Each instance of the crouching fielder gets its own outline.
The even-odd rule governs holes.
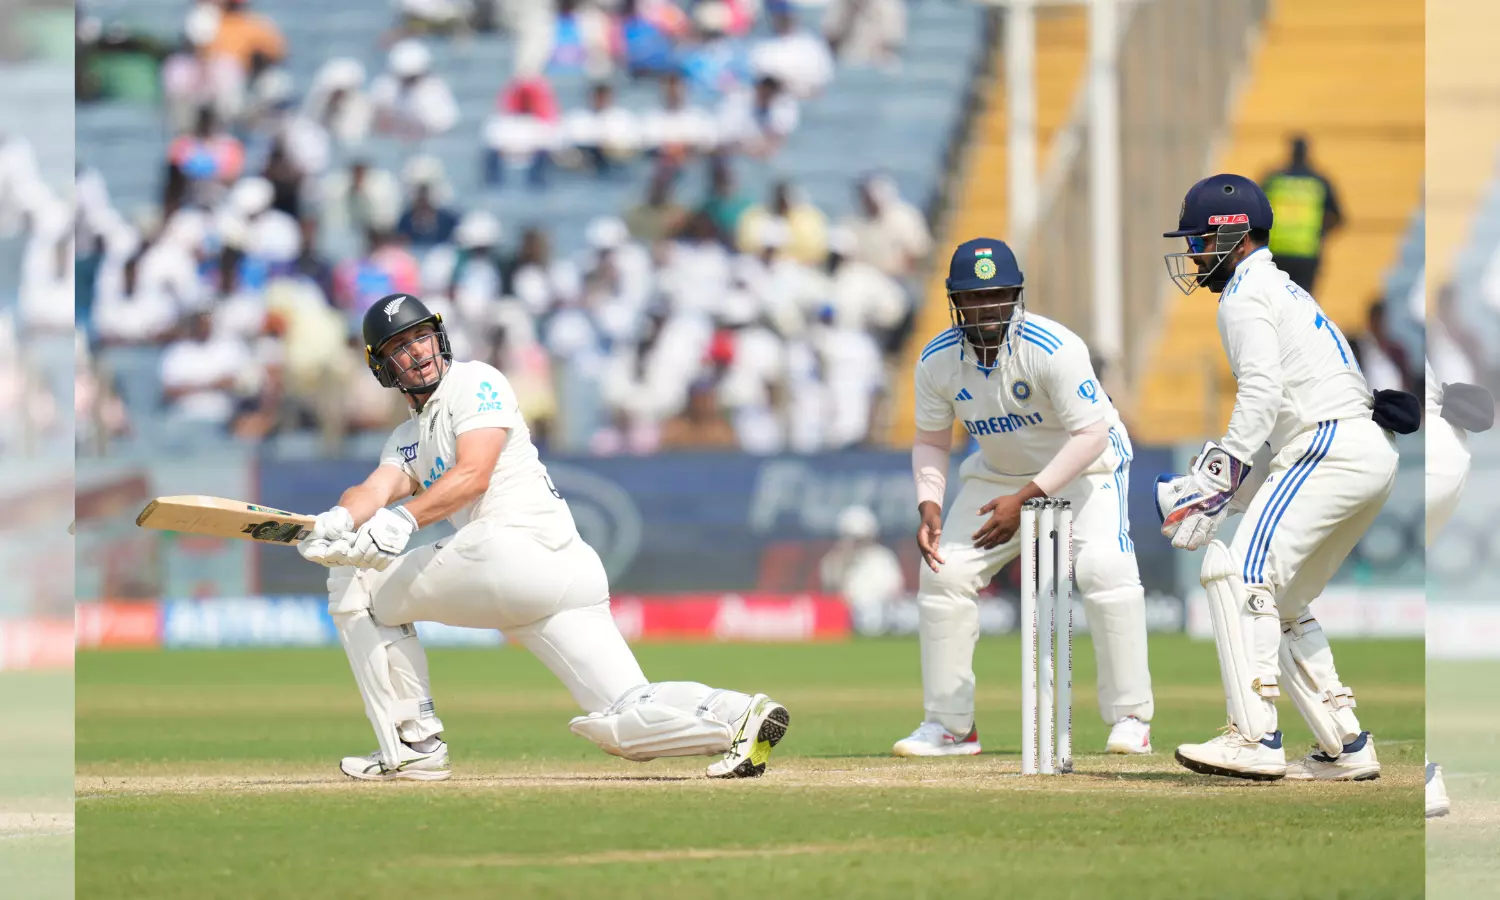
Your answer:
[[[921,523],[918,540],[925,564],[920,571],[918,604],[925,719],[915,732],[892,748],[897,756],[970,755],[981,751],[975,722],[975,677],[971,663],[979,633],[977,595],[1021,550],[1018,529],[1022,503],[1037,497],[1057,497],[1073,503],[1076,577],[1098,659],[1098,694],[1101,717],[1112,726],[1106,750],[1119,753],[1149,753],[1153,703],[1147,656],[1144,594],[1129,533],[1127,487],[1131,445],[1117,413],[1096,379],[1085,342],[1059,324],[1028,311],[1022,299],[1022,274],[1010,249],[1000,240],[978,238],[960,245],[954,252],[947,281],[954,327],[932,340],[922,352],[915,375],[917,437],[912,451]],[[962,488],[945,518],[942,510],[954,420],[958,419],[980,446],[961,466]]]
[[[1495,403],[1493,397],[1484,387],[1462,383],[1440,384],[1429,360],[1426,365],[1426,533],[1426,542],[1429,547],[1456,510],[1472,461],[1467,435],[1489,430],[1494,424]],[[1451,806],[1443,781],[1441,768],[1427,760],[1425,765],[1426,787],[1425,810],[1428,818],[1447,816]]]
[[[443,780],[450,776],[447,748],[431,696],[427,660],[412,623],[423,619],[460,627],[495,628],[536,655],[565,685],[586,714],[570,721],[570,729],[609,753],[636,761],[675,756],[722,755],[707,775],[726,778],[759,776],[790,722],[786,709],[763,694],[750,695],[689,682],[649,683],[610,615],[607,577],[599,556],[579,535],[567,504],[549,481],[505,376],[482,361],[453,362],[445,327],[417,298],[398,294],[383,298],[362,322],[369,366],[381,384],[405,394],[412,416],[392,434],[372,475],[344,493],[338,506],[321,515],[299,548],[305,558],[330,567],[328,605],[377,736],[377,752],[341,761],[343,773],[362,780]],[[451,538],[406,551],[414,531],[446,517],[458,530]],[[414,495],[404,507],[388,508],[390,503]]]
[[[1159,477],[1156,491],[1164,532],[1180,550],[1207,546],[1200,577],[1206,591],[1231,725],[1215,740],[1177,747],[1176,760],[1195,772],[1260,780],[1368,780],[1380,776],[1374,741],[1356,719],[1354,691],[1340,681],[1327,637],[1309,608],[1376,517],[1393,487],[1399,459],[1391,432],[1412,433],[1418,426],[1421,405],[1412,395],[1386,390],[1373,397],[1342,334],[1309,294],[1276,267],[1266,246],[1273,211],[1257,184],[1239,175],[1217,175],[1199,182],[1186,194],[1178,229],[1164,236],[1187,239],[1188,252],[1165,255],[1170,274],[1185,294],[1203,285],[1219,296],[1218,326],[1238,390],[1226,437],[1206,444],[1187,475]],[[1318,740],[1312,753],[1288,766],[1274,702],[1285,689]],[[1212,538],[1223,518],[1242,509],[1245,517],[1229,546]]]

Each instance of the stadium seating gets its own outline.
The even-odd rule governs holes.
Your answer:
[[[951,245],[974,235],[1007,235],[1008,155],[1006,88],[1002,64],[999,60],[981,88],[983,108],[977,112],[958,189],[946,230],[936,235],[931,272],[926,289],[927,301],[922,305],[894,386],[896,416],[892,418],[892,442],[897,445],[909,444],[915,431],[912,417],[906,412],[913,408],[911,376],[919,351],[933,335],[950,326],[944,282]],[[1036,44],[1038,168],[1044,170],[1054,135],[1065,125],[1078,92],[1082,88],[1088,49],[1087,10],[1062,7],[1041,7],[1036,12]]]
[[[1362,329],[1369,304],[1382,289],[1410,225],[1412,208],[1421,202],[1424,161],[1424,39],[1422,6],[1399,0],[1328,0],[1314,4],[1276,0],[1251,61],[1244,92],[1238,99],[1224,150],[1213,164],[1214,171],[1234,171],[1256,178],[1285,163],[1288,137],[1298,132],[1309,137],[1313,164],[1328,176],[1339,192],[1346,220],[1344,229],[1328,241],[1316,293],[1320,304],[1351,338]],[[1132,420],[1134,439],[1155,442],[1191,440],[1222,430],[1233,406],[1234,388],[1217,334],[1214,303],[1200,294],[1184,297],[1171,287],[1163,336],[1145,374]],[[1367,64],[1373,55],[1382,61],[1376,68]]]

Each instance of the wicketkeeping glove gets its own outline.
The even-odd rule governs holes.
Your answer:
[[[1206,443],[1195,462],[1192,471],[1183,475],[1162,475],[1158,477],[1155,491],[1162,532],[1177,549],[1196,550],[1211,540],[1219,524],[1229,514],[1229,504],[1238,488],[1249,474],[1250,466],[1227,453],[1222,447],[1211,441]]]
[[[404,551],[412,535],[417,529],[417,523],[413,516],[402,507],[381,509],[357,531],[352,550],[348,555],[348,564],[363,568],[371,568],[382,571]]]

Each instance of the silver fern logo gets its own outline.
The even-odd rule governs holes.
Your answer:
[[[399,310],[401,306],[407,298],[404,296],[400,296],[385,305],[383,312],[387,315],[388,319],[393,319],[395,315]]]

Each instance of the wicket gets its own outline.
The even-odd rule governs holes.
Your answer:
[[[1020,616],[1023,632],[1022,661],[1022,775],[1071,773],[1072,769],[1071,737],[1072,649],[1072,510],[1068,501],[1048,498],[1026,501],[1021,512],[1021,593]]]

